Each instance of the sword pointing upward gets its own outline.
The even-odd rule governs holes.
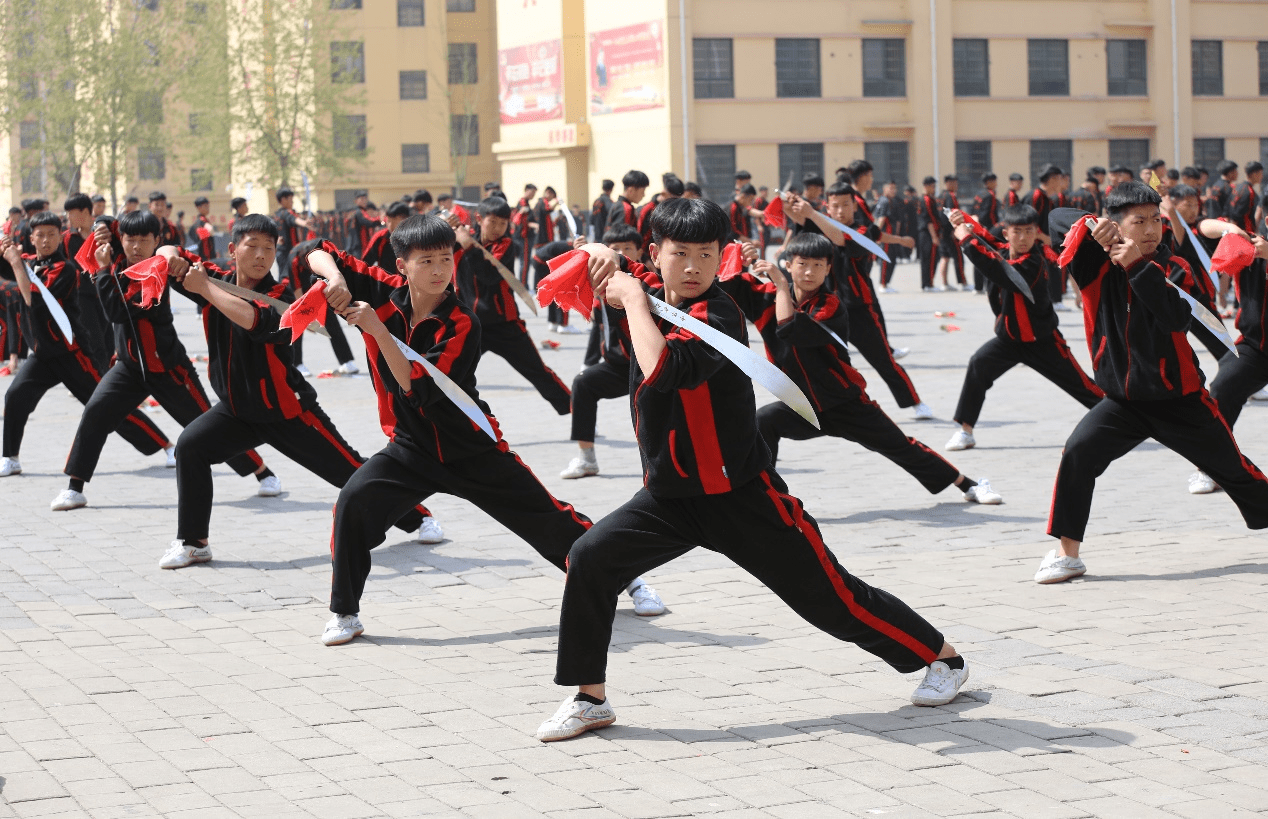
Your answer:
[[[208,277],[208,282],[225,292],[243,299],[264,302],[284,314],[290,305],[286,302],[246,288],[212,277]],[[307,327],[311,331],[329,338],[329,333],[321,324],[314,322]]]
[[[38,290],[45,304],[68,344],[74,344],[74,338],[71,323],[61,304],[52,295],[30,266],[24,263],[27,275],[34,287]]]

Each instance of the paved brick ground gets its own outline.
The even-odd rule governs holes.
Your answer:
[[[823,526],[827,541],[851,570],[895,592],[937,623],[969,658],[973,675],[966,694],[942,709],[916,709],[906,702],[914,682],[808,627],[747,576],[713,554],[699,550],[653,573],[670,612],[649,621],[620,606],[609,674],[619,725],[572,742],[542,746],[531,733],[564,695],[551,682],[561,576],[533,552],[461,500],[435,500],[449,540],[430,548],[394,535],[377,553],[363,612],[368,637],[338,650],[317,643],[327,612],[329,510],[337,492],[266,449],[288,492],[280,499],[257,499],[254,482],[217,471],[212,564],[172,573],[155,565],[174,530],[174,474],[112,439],[84,511],[50,513],[80,407],[63,391],[50,392],[28,430],[23,476],[3,480],[0,545],[0,816],[487,816],[510,817],[815,816],[1217,817],[1268,812],[1268,678],[1261,648],[1268,639],[1268,538],[1246,530],[1226,496],[1188,496],[1186,462],[1148,442],[1108,471],[1098,490],[1086,550],[1090,575],[1060,587],[1037,587],[1029,579],[1050,542],[1042,533],[1060,448],[1082,408],[1029,371],[1019,367],[991,391],[975,449],[952,458],[968,475],[989,477],[1007,501],[997,508],[966,505],[953,490],[932,497],[884,459],[841,441],[785,443],[781,471]],[[479,383],[515,449],[560,496],[597,518],[632,494],[640,474],[625,402],[606,402],[600,411],[602,477],[572,483],[556,477],[572,453],[567,426],[500,359],[484,362]],[[884,299],[894,343],[913,348],[904,364],[941,421],[911,422],[876,378],[872,394],[914,434],[941,449],[967,357],[990,333],[989,312],[981,296],[915,293],[916,269],[904,265],[897,278],[905,292]],[[322,402],[347,436],[367,455],[382,444],[367,378],[318,381]],[[1245,411],[1238,433],[1250,457],[1268,463],[1268,405]],[[557,337],[563,346],[545,357],[567,380],[579,365],[585,337]],[[1088,360],[1078,314],[1066,314],[1065,333],[1080,360]],[[203,349],[188,306],[178,316],[192,352]],[[309,340],[310,364],[331,366],[327,345]]]

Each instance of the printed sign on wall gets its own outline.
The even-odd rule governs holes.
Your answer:
[[[517,124],[557,119],[563,116],[561,46],[559,39],[499,50],[499,101],[502,124]]]
[[[663,107],[666,95],[665,58],[662,21],[655,21],[592,33],[589,38],[590,82],[590,114],[595,115]]]

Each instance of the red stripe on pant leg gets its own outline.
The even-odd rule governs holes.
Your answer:
[[[137,417],[134,413],[130,413],[125,420],[134,425],[159,445],[163,450],[172,444],[157,428],[152,425],[144,423],[143,419]]]
[[[356,457],[341,444],[337,437],[333,435],[323,423],[310,411],[305,411],[298,417],[307,425],[319,433],[350,463],[359,468],[364,462]]]
[[[194,400],[201,412],[205,412],[210,409],[210,405],[200,389],[198,389],[184,366],[177,366],[169,372],[177,382],[179,384],[184,387]]]
[[[1053,331],[1055,345],[1062,356],[1067,359],[1078,374],[1085,387],[1103,397],[1104,395],[1103,391],[1088,377],[1072,354],[1060,333],[1058,329]]]
[[[902,645],[930,665],[936,660],[938,653],[904,631],[874,615],[859,604],[828,556],[826,546],[815,529],[805,518],[800,502],[794,497],[780,492],[772,486],[768,474],[763,471],[762,478],[767,487],[767,493],[772,499],[784,520],[796,527],[812,546],[822,568],[829,578],[838,596],[853,616],[865,625]],[[784,506],[785,501],[791,508],[791,518]]]
[[[889,345],[886,332],[873,303],[868,303],[867,309],[881,338],[886,355],[894,371],[900,376],[907,386],[913,399],[918,404],[922,402],[913,383],[906,372],[893,357],[891,346]]]
[[[1268,481],[1267,477],[1251,462],[1242,453],[1230,428],[1214,400],[1210,398],[1209,392],[1203,387],[1199,393],[1201,402],[1212,414],[1229,434],[1242,466],[1246,471],[1260,481]]]
[[[593,522],[581,518],[571,504],[563,503],[552,495],[536,477],[532,471],[519,457],[517,453],[511,451],[507,442],[499,440],[496,448],[500,451],[510,453],[515,460],[533,479],[547,496],[558,511],[569,513],[576,522],[587,530],[593,526]]]

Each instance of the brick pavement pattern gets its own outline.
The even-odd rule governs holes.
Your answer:
[[[1051,542],[1043,533],[1060,447],[1084,410],[1033,372],[1018,366],[990,392],[974,449],[949,458],[972,477],[989,476],[1006,504],[985,508],[963,503],[954,489],[933,497],[888,461],[842,441],[784,442],[780,471],[823,526],[826,539],[848,569],[902,597],[941,628],[967,656],[973,673],[966,693],[945,708],[917,709],[906,700],[916,682],[807,626],[741,570],[700,549],[651,575],[670,610],[661,618],[641,619],[622,601],[613,640],[609,688],[619,723],[574,741],[543,746],[531,734],[565,694],[551,683],[561,576],[526,546],[466,503],[442,496],[431,503],[449,538],[438,546],[416,545],[395,529],[375,559],[364,603],[365,638],[338,649],[319,645],[328,596],[330,509],[337,492],[267,448],[262,451],[288,491],[279,499],[256,498],[254,482],[217,469],[212,564],[164,572],[156,564],[175,530],[175,475],[112,438],[84,510],[50,513],[80,409],[67,392],[50,393],[29,426],[23,474],[0,483],[0,817],[248,816],[747,817],[1224,817],[1268,813],[1268,536],[1247,531],[1227,497],[1187,494],[1188,463],[1150,442],[1113,466],[1099,484],[1084,555],[1090,574],[1072,583],[1039,588],[1030,579]],[[968,357],[992,332],[986,301],[970,293],[916,293],[916,268],[904,264],[884,305],[893,342],[913,349],[903,363],[940,420],[913,422],[857,356],[875,397],[909,432],[939,450],[955,428],[949,421]],[[499,358],[481,364],[480,385],[513,447],[553,491],[596,519],[628,498],[639,484],[639,465],[625,400],[600,405],[599,477],[567,482],[556,477],[573,453],[567,426]],[[367,378],[319,380],[322,404],[354,445],[368,455],[383,445]],[[1268,465],[1268,404],[1245,411],[1236,432],[1250,458]],[[543,354],[560,373],[577,371],[585,336],[554,336],[562,348]],[[181,304],[176,319],[191,353],[205,350],[190,307]],[[1080,316],[1066,313],[1062,330],[1085,367],[1088,359]],[[313,344],[313,370],[334,365],[326,345]],[[529,324],[537,340],[548,337],[541,319]],[[172,435],[179,428],[160,412],[156,419]]]

